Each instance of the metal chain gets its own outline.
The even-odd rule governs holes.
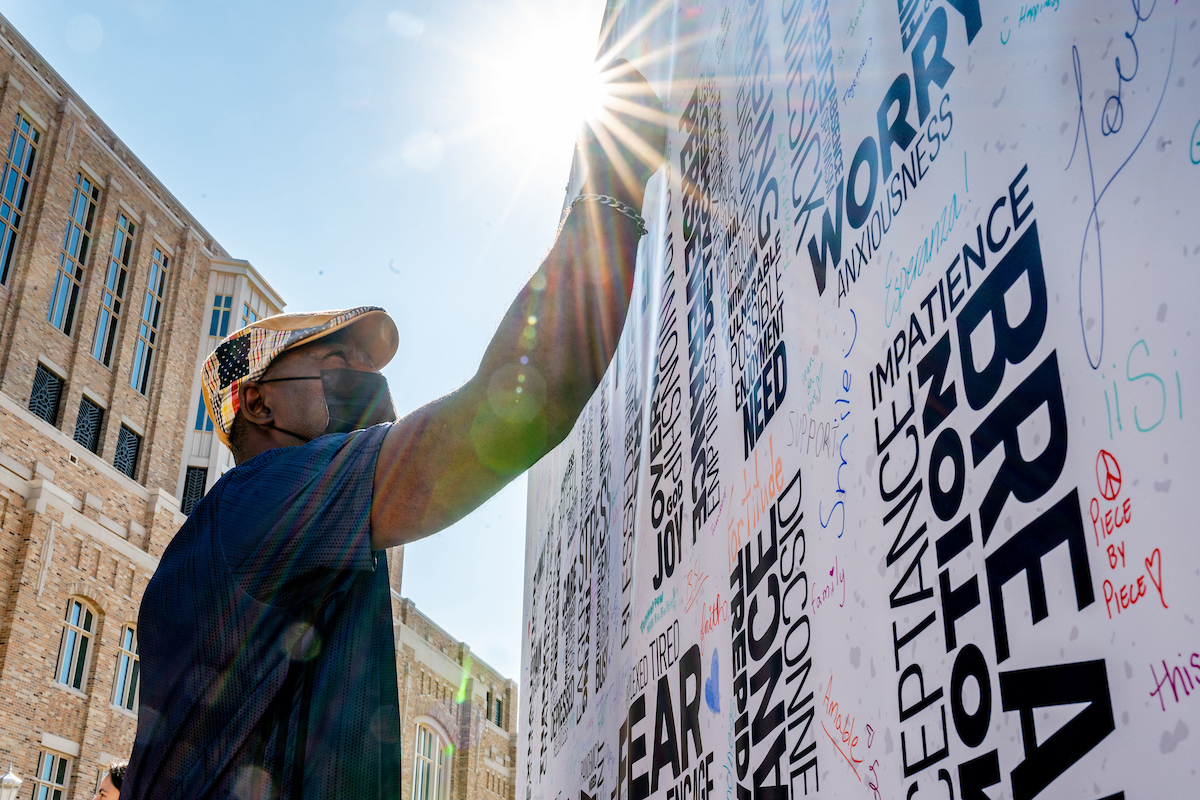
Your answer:
[[[581,194],[573,200],[568,211],[568,215],[573,208],[582,202],[595,202],[613,209],[634,222],[636,231],[640,237],[648,232],[643,217],[632,207],[610,196],[594,194]],[[559,228],[559,233],[566,221],[565,217]]]

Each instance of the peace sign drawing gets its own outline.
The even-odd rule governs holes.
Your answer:
[[[1115,457],[1106,450],[1101,449],[1097,457],[1095,468],[1098,487],[1101,494],[1105,500],[1111,501],[1115,499],[1120,491],[1122,480],[1120,467]]]

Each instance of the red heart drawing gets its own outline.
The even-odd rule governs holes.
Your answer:
[[[1145,566],[1151,579],[1159,593],[1164,608],[1168,607],[1163,596],[1162,575],[1162,558],[1160,550],[1156,548],[1149,557],[1144,560]]]

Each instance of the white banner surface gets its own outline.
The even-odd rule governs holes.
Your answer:
[[[610,11],[611,41],[655,83],[670,117],[668,162],[650,186],[634,301],[615,362],[571,437],[530,474],[518,784],[525,800],[798,800],[802,798],[1082,798],[1195,796],[1200,752],[1200,563],[1198,470],[1186,449],[1200,443],[1200,324],[1200,35],[1195,2],[919,0],[833,4],[823,0],[634,0]]]

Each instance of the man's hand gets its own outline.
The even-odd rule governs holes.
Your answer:
[[[617,59],[609,64],[602,73],[607,97],[599,113],[585,123],[582,139],[583,153],[588,166],[588,177],[582,192],[608,195],[640,209],[646,184],[662,163],[666,139],[666,116],[660,101],[642,74],[625,59]]]
[[[489,345],[476,375],[461,388],[395,423],[386,436],[376,465],[372,514],[372,546],[376,549],[397,545],[439,531],[475,509],[565,438],[608,367],[621,334],[634,280],[638,237],[634,222],[608,206],[588,203],[573,207],[546,259],[511,305]],[[624,60],[610,66],[612,96],[604,112],[586,128],[583,144],[589,170],[583,193],[608,195],[640,210],[647,182],[661,164],[666,140],[665,113],[644,77]]]

